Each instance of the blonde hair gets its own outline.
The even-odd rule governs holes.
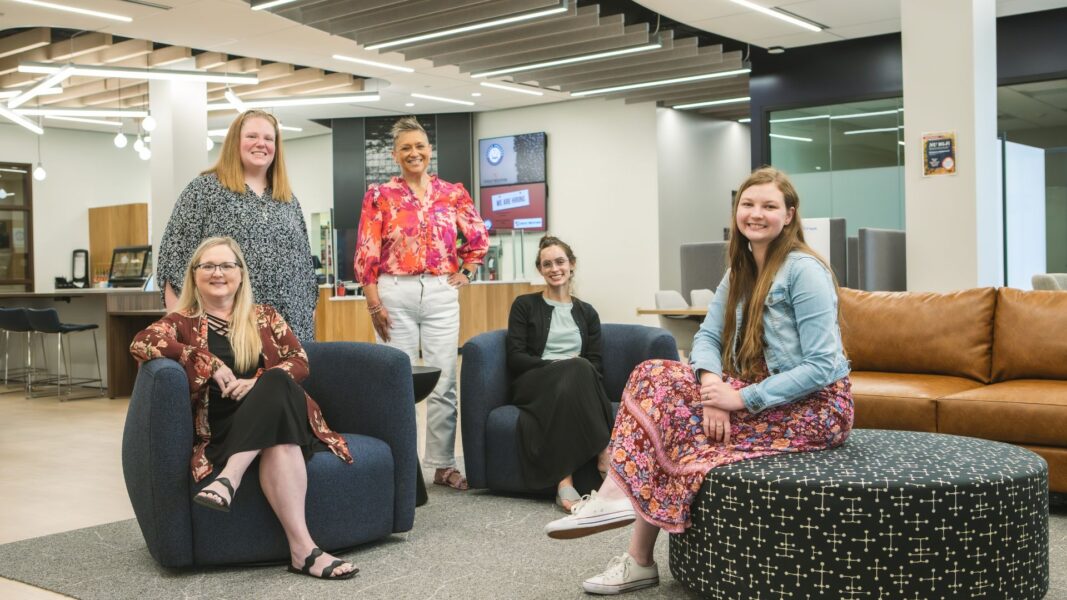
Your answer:
[[[730,237],[728,247],[729,291],[726,303],[722,348],[723,367],[742,379],[751,380],[760,372],[764,353],[763,318],[765,300],[775,276],[791,251],[800,251],[814,256],[834,275],[824,258],[818,255],[804,240],[799,209],[799,196],[786,174],[772,167],[765,166],[754,171],[742,184],[738,190],[732,204]],[[737,209],[743,193],[751,186],[773,183],[783,194],[787,213],[792,208],[793,219],[768,246],[762,271],[758,269],[747,239],[741,233],[737,225]],[[744,301],[742,327],[739,347],[735,355],[736,306]]]
[[[221,245],[229,248],[235,255],[241,274],[241,280],[236,293],[229,329],[228,337],[234,353],[236,371],[246,371],[256,367],[263,348],[256,321],[255,309],[249,276],[243,255],[237,242],[229,237],[211,237],[202,241],[194,252],[187,266],[181,292],[174,312],[185,312],[200,317],[204,316],[202,300],[195,282],[195,269],[208,249]]]
[[[229,127],[216,164],[201,174],[215,174],[221,184],[234,193],[243,194],[246,186],[244,170],[240,154],[240,139],[243,126],[249,119],[260,118],[269,122],[274,129],[275,143],[274,159],[268,168],[267,175],[271,186],[273,199],[282,202],[291,202],[292,193],[285,166],[282,138],[277,119],[271,114],[262,110],[253,109],[244,112],[235,119]]]
[[[396,148],[397,139],[404,133],[416,131],[420,132],[429,139],[426,131],[418,121],[415,116],[407,116],[401,118],[394,123],[390,131],[393,141],[393,148]]]

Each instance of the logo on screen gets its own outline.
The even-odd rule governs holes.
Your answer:
[[[496,143],[490,145],[486,151],[486,158],[490,165],[495,166],[499,165],[502,161],[504,157],[504,148]]]

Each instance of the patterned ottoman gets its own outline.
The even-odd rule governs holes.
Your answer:
[[[692,525],[685,533],[670,536],[670,570],[675,578],[707,598],[730,599],[803,600],[817,597],[850,600],[964,598],[1041,599],[1049,586],[1048,494],[1047,465],[1038,455],[1016,446],[966,437],[927,433],[857,429],[843,446],[827,451],[762,458],[713,469],[693,503]]]

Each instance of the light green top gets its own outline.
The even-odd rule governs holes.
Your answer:
[[[572,314],[572,304],[558,302],[545,298],[545,302],[553,308],[549,331],[542,359],[549,360],[558,360],[571,358],[579,356],[582,342],[580,332]]]

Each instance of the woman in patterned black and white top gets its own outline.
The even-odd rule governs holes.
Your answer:
[[[181,291],[184,269],[196,247],[207,237],[232,237],[244,251],[256,303],[269,305],[279,312],[302,342],[314,341],[314,312],[318,297],[307,230],[301,208],[289,185],[278,123],[273,115],[259,110],[243,112],[230,126],[216,164],[191,182],[178,199],[161,241],[156,277],[168,310],[173,308]]]

